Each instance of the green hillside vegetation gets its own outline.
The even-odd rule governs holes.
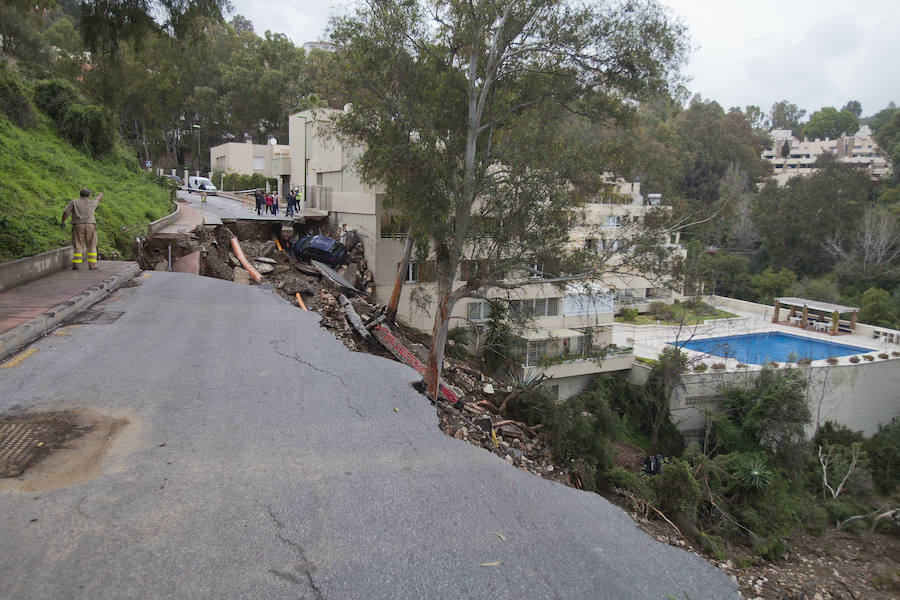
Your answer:
[[[25,130],[13,124],[5,114],[0,113],[0,209],[0,263],[68,245],[70,241],[69,229],[61,230],[59,225],[61,214],[68,200],[77,197],[81,188],[86,187],[94,192],[103,191],[104,195],[96,213],[99,240],[98,253],[103,260],[130,258],[133,237],[145,234],[148,223],[172,211],[172,190],[157,177],[138,170],[133,154],[118,141],[100,158],[94,158],[61,139],[53,122],[33,105]],[[22,86],[26,96],[30,90]]]

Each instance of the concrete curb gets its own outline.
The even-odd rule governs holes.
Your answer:
[[[5,333],[0,336],[0,358],[4,358],[15,351],[39,338],[75,314],[84,310],[103,299],[125,283],[138,275],[141,271],[139,265],[135,264],[109,277],[102,282],[78,294],[29,321]]]
[[[41,278],[47,275],[60,270],[70,265],[74,248],[70,245],[9,262],[0,263],[0,292],[5,291]]]

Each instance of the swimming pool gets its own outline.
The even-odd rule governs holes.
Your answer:
[[[816,360],[824,359],[830,356],[845,356],[873,352],[870,349],[777,332],[758,333],[694,340],[676,344],[680,347],[724,358],[736,358],[740,363],[762,364],[768,361],[787,362],[789,358],[793,361],[805,358]],[[675,345],[676,341],[668,344]]]

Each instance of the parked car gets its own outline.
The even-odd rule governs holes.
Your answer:
[[[172,181],[178,186],[180,187],[182,184],[182,180],[180,176],[168,174],[165,174],[162,176]]]
[[[211,180],[205,177],[189,176],[187,188],[189,193],[198,192],[205,190],[208,195],[216,195],[218,190],[211,181]]]
[[[335,267],[343,263],[347,255],[346,247],[341,243],[331,238],[321,235],[315,235],[309,234],[304,236],[291,246],[291,251],[298,260],[316,260],[330,266]]]

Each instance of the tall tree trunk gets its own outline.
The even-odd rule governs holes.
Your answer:
[[[451,291],[452,287],[452,276],[448,282],[445,276],[440,278],[439,289],[439,302],[437,307],[431,339],[425,376],[426,389],[429,396],[437,401],[439,389],[439,383],[442,367],[442,363],[449,327],[450,315],[455,301],[452,297]]]
[[[411,236],[411,230],[407,231],[403,255],[398,271],[391,297],[385,314],[387,323],[392,326],[395,324],[395,320],[402,288],[408,269],[413,243]]]

